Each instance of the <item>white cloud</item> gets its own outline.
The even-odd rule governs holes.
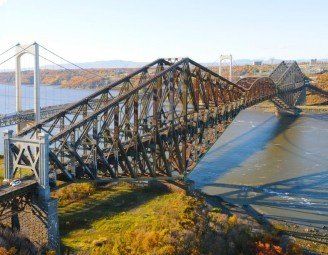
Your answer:
[[[0,6],[5,4],[7,1],[8,0],[0,0]]]

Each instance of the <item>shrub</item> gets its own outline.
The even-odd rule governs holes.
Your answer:
[[[88,197],[93,193],[95,192],[96,188],[94,184],[92,183],[73,183],[69,185],[60,189],[54,193],[54,197],[58,199],[60,207],[61,206],[63,206],[73,202],[76,201],[84,199]]]
[[[238,219],[236,215],[233,215],[229,217],[228,220],[229,227],[231,227],[231,228],[235,226],[236,226]]]
[[[288,255],[299,255],[303,254],[301,247],[297,244],[295,243],[291,243],[287,245],[286,251]]]
[[[282,248],[279,246],[268,243],[264,243],[260,241],[259,241],[257,242],[256,243],[256,255],[283,255],[286,253],[283,253]]]
[[[3,248],[5,247],[0,247],[0,255],[13,255],[17,254],[17,252],[16,248],[13,247],[9,249]]]

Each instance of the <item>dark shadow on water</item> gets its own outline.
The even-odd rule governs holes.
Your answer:
[[[324,226],[328,227],[328,172],[326,168],[319,172],[257,186],[252,186],[222,183],[215,183],[223,175],[240,166],[247,160],[257,153],[265,149],[276,137],[292,127],[297,119],[290,117],[277,119],[273,116],[265,117],[263,121],[263,116],[259,118],[258,125],[247,131],[239,135],[232,139],[222,139],[225,141],[218,141],[203,158],[189,176],[189,178],[195,181],[196,187],[200,188],[205,187],[208,191],[212,188],[221,188],[220,197],[232,204],[243,205],[252,205],[256,210],[259,208],[265,208],[265,214],[267,218],[285,222],[295,223],[306,226],[316,226],[320,228]],[[297,151],[291,151],[286,148],[281,148],[289,151],[287,152],[314,162],[318,160],[325,161],[325,159],[318,155],[313,155],[312,158],[299,154],[305,148],[299,148],[289,137],[284,136],[286,142],[295,147]],[[306,115],[303,117],[323,121],[328,121],[328,115],[314,115]],[[234,129],[243,127],[242,121],[239,125],[231,126],[227,129],[228,135],[234,134]],[[252,120],[253,116],[250,117],[246,116],[245,120]],[[307,238],[307,233],[302,237]],[[246,125],[248,129],[250,124]]]
[[[272,220],[281,224],[292,226],[298,225],[298,228],[292,227],[282,231],[281,234],[285,234],[305,240],[315,242],[319,244],[328,245],[328,234],[327,230],[328,222],[328,171],[298,177],[259,186],[252,186],[218,183],[207,184],[208,188],[230,188],[232,191],[221,193],[220,198],[229,203],[244,208],[253,208],[248,214],[260,222],[264,223],[272,228],[276,223],[272,224]],[[313,232],[304,230],[312,228],[317,229]],[[266,209],[263,218],[261,212],[264,207]],[[292,201],[285,198],[292,197]],[[286,199],[282,200],[280,196]],[[276,210],[281,211],[278,214]],[[307,203],[308,200],[312,202]],[[214,201],[218,204],[221,203]]]
[[[240,166],[245,161],[250,158],[255,154],[265,149],[265,148],[274,138],[288,129],[297,119],[297,117],[291,117],[277,118],[274,116],[270,116],[249,131],[243,133],[237,137],[219,146],[214,145],[200,161],[193,171],[188,177],[198,183],[204,183],[211,182],[233,169]],[[225,132],[229,132],[234,129],[239,127],[231,125]],[[220,142],[220,139],[216,142],[216,143]]]

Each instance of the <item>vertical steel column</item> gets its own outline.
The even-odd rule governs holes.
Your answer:
[[[158,123],[158,94],[157,96],[158,90],[158,84],[157,80],[156,83],[153,88],[153,109],[152,128],[152,134],[153,140],[152,149],[153,167],[153,172],[156,173],[157,171],[157,154],[158,148],[157,141]]]
[[[170,113],[169,117],[170,123],[172,130],[172,132],[175,136],[175,110],[174,93],[174,83],[173,72],[170,72],[169,75],[169,106],[170,104],[169,109]]]
[[[137,163],[139,160],[139,150],[138,141],[139,121],[139,117],[138,115],[139,111],[138,107],[139,107],[138,103],[139,97],[139,91],[137,91],[136,94],[133,99],[133,131],[134,149],[134,153],[135,167],[134,171],[137,172]],[[141,167],[145,168],[145,166],[143,163]],[[142,171],[145,169],[139,169]]]
[[[34,71],[34,107],[35,119],[35,123],[41,122],[40,121],[40,77],[39,58],[39,45],[36,43],[34,43],[34,56],[35,60]]]
[[[114,109],[114,133],[113,138],[114,156],[114,170],[117,177],[118,175],[118,153],[119,147],[118,149],[119,131],[119,105],[116,105]]]
[[[87,117],[88,113],[88,104],[85,104],[82,109],[82,114],[84,120]],[[87,154],[87,144],[86,146],[85,142],[86,141],[82,142],[83,152],[83,153],[84,158]],[[85,130],[87,126],[87,125],[86,123],[83,127],[83,130]]]
[[[183,167],[182,172],[185,173],[187,169],[187,131],[188,125],[187,127],[188,122],[187,115],[187,107],[188,107],[187,103],[187,99],[188,95],[187,96],[188,90],[187,92],[188,75],[187,68],[189,67],[189,63],[188,61],[184,63],[184,64],[182,72],[183,72],[182,94],[182,107],[183,125],[184,125],[182,129],[182,159]]]
[[[76,163],[75,165],[76,160],[75,157],[70,157],[69,162],[70,167],[70,171],[73,176],[73,178],[76,178]],[[70,135],[72,149],[75,150],[76,150],[75,141],[76,141],[75,134],[75,130],[73,130]]]
[[[10,182],[10,181],[13,177],[13,159],[12,154],[10,148],[11,139],[13,134],[13,131],[11,130],[8,130],[4,131],[4,159],[5,169],[4,178],[4,182]]]
[[[15,76],[16,94],[16,111],[18,112],[22,110],[22,104],[21,99],[22,101],[21,94],[22,96],[21,87],[21,55],[18,55],[16,58],[16,65]],[[16,51],[21,51],[20,44],[17,44],[17,48]]]
[[[65,162],[65,151],[64,153],[65,147],[63,146],[60,151],[59,156],[60,154],[60,160],[63,165]],[[60,118],[60,131],[63,131],[65,127],[65,117],[63,116],[61,117]],[[63,140],[62,138],[61,140]]]
[[[19,43],[16,46],[16,54],[18,54],[16,57],[15,62],[16,60],[15,78],[16,96],[16,111],[18,112],[22,111],[22,93],[21,74],[21,56],[25,53],[22,53],[22,49]],[[16,132],[20,132],[23,127],[24,126],[20,123],[19,122],[16,126]]]
[[[39,158],[39,197],[44,200],[48,200],[50,197],[49,175],[49,143],[48,134],[42,133],[40,133],[39,136],[40,150],[39,148],[40,153]]]
[[[93,153],[93,172],[94,176],[97,176],[98,168],[98,163],[97,159],[98,159],[97,153],[98,141],[98,120],[97,118],[93,120],[92,137],[92,147]]]

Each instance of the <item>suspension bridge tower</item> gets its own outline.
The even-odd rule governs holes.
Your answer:
[[[22,56],[26,54],[30,54],[34,56],[34,95],[33,99],[34,111],[34,119],[35,123],[40,122],[40,77],[39,54],[39,46],[36,42],[30,45],[22,45],[18,43],[16,46],[16,50],[15,63],[16,61],[15,70],[15,74],[16,96],[16,112],[22,112],[22,89],[21,64],[21,60]],[[26,121],[25,123],[19,123],[16,128],[18,133],[27,125]]]
[[[230,61],[229,62],[229,79],[231,82],[232,78],[232,56],[231,54],[229,55],[220,55],[219,62],[219,75],[222,75],[222,63],[226,60]]]

